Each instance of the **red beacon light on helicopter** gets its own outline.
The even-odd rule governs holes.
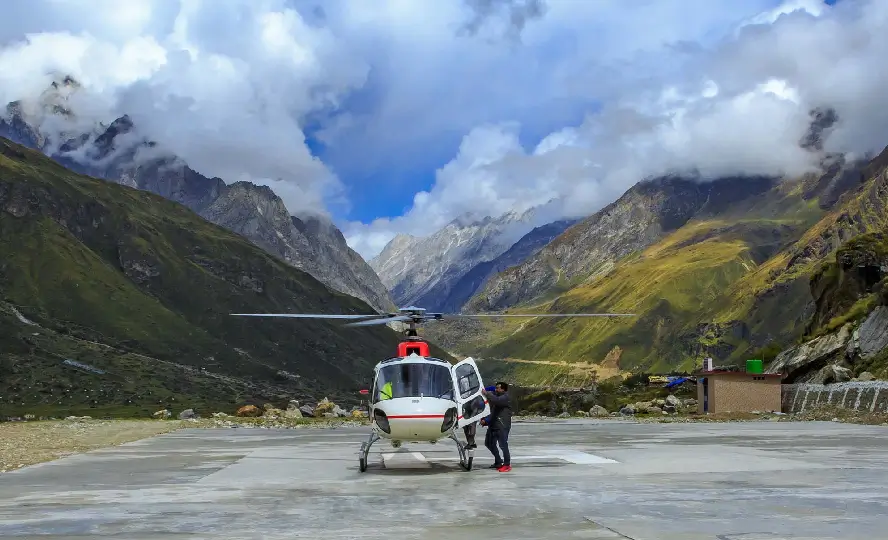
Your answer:
[[[405,357],[415,353],[417,355],[423,357],[430,357],[430,352],[429,345],[425,342],[417,340],[412,340],[399,343],[398,348],[398,357]]]

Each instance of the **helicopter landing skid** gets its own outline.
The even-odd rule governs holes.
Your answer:
[[[361,445],[360,453],[359,458],[359,468],[360,472],[365,472],[367,468],[369,453],[372,444],[381,439],[376,432],[371,432],[369,439]]]
[[[467,449],[467,445],[462,443],[454,433],[451,433],[450,438],[453,439],[456,444],[459,455],[459,463],[462,468],[467,471],[471,471],[474,454],[474,449]]]

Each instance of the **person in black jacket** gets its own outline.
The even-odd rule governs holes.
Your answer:
[[[482,391],[491,407],[491,413],[488,424],[488,431],[489,437],[486,438],[486,445],[493,455],[495,462],[493,466],[500,472],[507,472],[511,470],[510,459],[510,453],[508,445],[508,439],[511,427],[512,409],[508,389],[508,384],[504,382],[497,382],[493,394],[486,390]],[[501,460],[497,445],[503,451]]]

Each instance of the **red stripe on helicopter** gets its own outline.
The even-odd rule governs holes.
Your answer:
[[[444,418],[445,415],[441,414],[420,414],[418,415],[389,415],[388,418],[391,419],[412,419],[435,418]],[[458,416],[458,419],[462,419],[464,416]],[[485,406],[489,402],[485,400]]]

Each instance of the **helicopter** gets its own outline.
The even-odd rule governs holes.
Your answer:
[[[460,466],[467,471],[471,470],[475,451],[460,440],[457,431],[480,420],[490,414],[490,407],[483,393],[484,387],[478,366],[473,358],[468,357],[454,364],[431,355],[429,344],[418,336],[417,325],[438,321],[448,318],[515,317],[622,317],[635,315],[622,313],[522,314],[509,313],[461,314],[430,313],[424,308],[411,306],[398,309],[399,313],[355,314],[249,313],[230,314],[241,317],[272,317],[322,319],[365,319],[343,325],[349,327],[403,323],[407,325],[406,339],[398,344],[397,355],[381,361],[375,366],[372,390],[361,390],[361,394],[369,394],[369,414],[371,430],[368,440],[362,443],[359,453],[359,471],[366,472],[370,449],[379,439],[387,439],[396,450],[404,443],[435,443],[446,438],[456,442]]]

